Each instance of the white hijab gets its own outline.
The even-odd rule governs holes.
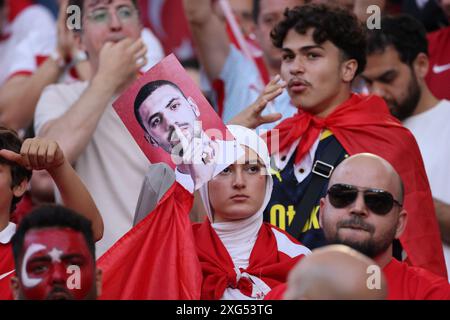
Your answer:
[[[250,148],[257,153],[259,157],[263,162],[266,168],[267,175],[265,193],[263,204],[255,214],[245,219],[227,222],[214,222],[214,211],[210,204],[207,184],[203,185],[199,190],[209,219],[213,228],[221,240],[231,257],[236,269],[248,267],[250,254],[256,241],[259,231],[263,222],[263,212],[270,200],[273,186],[273,181],[270,172],[270,157],[266,143],[252,130],[238,125],[228,125],[227,128],[233,135],[239,144]],[[258,189],[252,192],[260,192]]]

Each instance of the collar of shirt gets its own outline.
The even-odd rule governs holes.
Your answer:
[[[299,164],[294,165],[294,174],[299,184],[311,173],[316,151],[320,141],[321,135],[319,136],[307,153]],[[297,147],[300,142],[301,138],[294,142],[289,149],[283,152],[279,153],[275,153],[272,157],[274,163],[278,171],[282,171],[286,166],[291,158],[294,154]]]
[[[8,244],[11,240],[12,236],[15,234],[16,230],[16,226],[14,223],[10,222],[9,222],[6,228],[3,229],[0,233],[0,243],[4,244]]]

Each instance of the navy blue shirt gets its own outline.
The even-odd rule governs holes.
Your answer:
[[[294,173],[294,166],[295,152],[282,171],[273,175],[274,186],[270,201],[264,212],[264,220],[280,228],[289,232],[289,228],[285,228],[291,224],[295,215],[300,214],[309,216],[301,231],[300,235],[297,239],[304,245],[311,249],[326,245],[324,236],[319,224],[318,216],[320,199],[326,195],[327,188],[328,183],[326,183],[317,195],[312,212],[304,212],[304,210],[300,205],[303,197],[311,181],[312,177],[315,173],[311,172],[300,184],[297,180]],[[320,141],[316,150],[314,162],[322,157],[324,151],[331,141],[336,139],[334,135],[329,135]],[[340,154],[336,165],[348,156],[345,150],[341,147]]]

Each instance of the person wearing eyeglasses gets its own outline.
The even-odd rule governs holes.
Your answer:
[[[97,255],[99,256],[132,227],[134,206],[138,198],[140,187],[148,167],[148,161],[112,107],[112,101],[130,84],[136,79],[142,66],[146,64],[147,48],[140,37],[142,28],[139,18],[139,13],[136,1],[126,0],[99,1],[95,0],[70,0],[69,6],[78,6],[81,17],[81,28],[79,32],[82,47],[87,53],[92,75],[89,81],[79,81],[69,84],[58,84],[47,87],[38,103],[35,115],[35,131],[38,136],[51,137],[57,141],[89,190],[103,215],[105,226],[104,238],[97,244]]]
[[[319,220],[328,244],[344,244],[372,258],[382,269],[386,277],[388,286],[388,299],[403,300],[441,299],[446,300],[450,299],[450,286],[446,279],[438,276],[423,268],[411,266],[404,262],[400,262],[393,257],[393,241],[401,236],[407,226],[408,218],[408,211],[403,207],[404,197],[404,188],[402,180],[399,175],[389,162],[378,156],[367,153],[362,153],[351,156],[338,165],[331,176],[327,193],[320,201],[320,209]]]

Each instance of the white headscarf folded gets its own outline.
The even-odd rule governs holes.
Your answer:
[[[210,204],[207,184],[204,184],[199,190],[209,219],[213,228],[221,240],[231,257],[236,268],[247,268],[249,261],[250,254],[256,241],[258,233],[263,222],[263,212],[267,205],[271,196],[273,185],[273,181],[270,172],[270,157],[266,143],[253,130],[237,125],[228,125],[227,127],[240,145],[246,146],[256,152],[265,165],[267,174],[265,193],[263,204],[255,214],[245,219],[227,222],[214,223],[214,211]],[[250,192],[262,192],[262,190],[253,190]]]

